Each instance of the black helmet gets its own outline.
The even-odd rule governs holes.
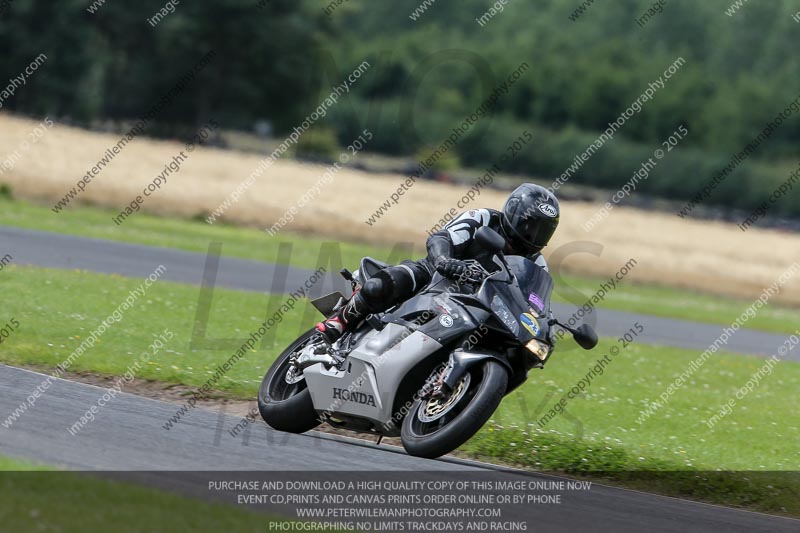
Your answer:
[[[513,191],[505,203],[503,208],[502,227],[506,237],[513,249],[521,255],[532,255],[541,251],[548,243],[558,226],[560,211],[558,200],[547,188],[526,182]]]

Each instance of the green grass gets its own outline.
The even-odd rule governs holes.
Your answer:
[[[31,471],[52,470],[52,467],[47,466],[34,462],[0,455],[0,472],[13,471]]]
[[[692,382],[674,395],[668,404],[640,426],[634,421],[647,401],[654,399],[698,354],[693,351],[633,344],[613,359],[602,376],[595,377],[586,394],[569,402],[567,410],[582,421],[584,439],[601,439],[645,457],[662,459],[678,466],[751,470],[800,470],[800,433],[792,399],[800,384],[800,364],[784,361],[735,411],[710,431],[703,424],[765,362],[761,358],[717,353],[691,377]],[[0,324],[14,318],[21,324],[0,347],[0,359],[11,364],[31,364],[53,367],[66,358],[81,342],[141,282],[121,277],[85,272],[13,266],[0,275],[0,291],[21,296],[4,302]],[[199,289],[187,285],[158,281],[95,345],[75,362],[71,370],[88,370],[120,376],[165,328],[175,335],[141,372],[139,377],[194,386],[203,384],[217,364],[228,358],[241,342],[230,339],[222,349],[190,349]],[[593,352],[558,350],[543,371],[535,370],[521,390],[525,412],[516,395],[512,395],[497,416],[512,420],[533,422],[535,409],[552,390],[551,404],[582,377],[616,341],[605,338]],[[305,301],[275,327],[264,348],[258,346],[222,379],[220,390],[241,398],[254,398],[260,379],[277,353],[319,318]],[[267,316],[269,297],[262,294],[216,289],[206,335],[212,338],[246,338]],[[573,434],[569,420],[560,415],[544,428]],[[278,296],[269,309],[275,310],[285,298]]]
[[[110,375],[120,375],[149,348],[152,342],[167,328],[175,335],[138,373],[139,377],[160,381],[200,386],[210,377],[217,364],[227,359],[262,322],[287,299],[283,296],[275,297],[270,307],[270,297],[260,293],[215,289],[206,336],[212,339],[230,339],[215,349],[190,349],[195,323],[195,312],[198,306],[199,289],[188,285],[158,281],[125,313],[121,322],[113,324],[99,339],[96,345],[75,360],[69,370],[88,370]],[[0,292],[19,296],[4,302],[0,315],[0,325],[9,323],[13,317],[20,325],[0,346],[0,358],[10,364],[33,364],[54,367],[75,351],[84,339],[125,300],[131,291],[140,287],[142,281],[111,275],[16,266],[4,269],[0,278]],[[315,310],[305,302],[267,333],[267,351],[258,346],[221,379],[218,389],[250,398],[270,363],[274,347],[286,346],[316,321]]]
[[[270,520],[284,520],[266,515],[262,515],[230,505],[193,500],[169,493],[130,484],[99,479],[85,474],[61,471],[33,472],[23,471],[40,468],[15,459],[0,456],[0,491],[3,495],[0,505],[0,530],[12,532],[43,531],[79,532],[117,532],[230,531],[266,531]]]
[[[45,207],[0,197],[0,224],[32,229],[207,253],[211,242],[223,243],[222,253],[228,256],[270,262],[289,263],[298,267],[314,269],[321,265],[335,272],[344,266],[354,270],[363,256],[368,255],[395,263],[407,257],[417,258],[424,254],[424,243],[415,243],[410,253],[407,248],[394,249],[347,242],[336,242],[341,259],[329,264],[327,250],[321,253],[321,246],[328,241],[283,232],[272,238],[264,231],[221,224],[209,225],[201,220],[188,220],[159,217],[140,212],[118,227],[111,222],[113,211],[92,207],[73,207],[57,215]],[[655,315],[729,326],[752,302],[653,285],[634,285],[624,281],[600,304],[601,308]],[[746,327],[781,333],[792,333],[800,321],[800,310],[769,305],[748,322]],[[578,308],[591,298],[606,279],[595,279],[564,275],[554,294],[555,301],[572,303]],[[290,257],[279,256],[280,243],[292,243]]]
[[[562,414],[541,426],[537,423],[561,397],[584,377],[595,364],[617,341],[602,338],[599,346],[591,352],[575,351],[562,358],[556,353],[543,371],[531,371],[528,382],[504,402],[495,419],[498,430],[487,432],[505,437],[516,432],[526,438],[516,443],[521,447],[527,439],[531,446],[514,454],[521,463],[546,468],[565,466],[557,453],[544,453],[535,441],[542,435],[580,436],[585,444],[594,445],[594,453],[578,459],[580,463],[594,463],[607,447],[625,450],[629,455],[618,469],[630,469],[640,465],[648,469],[650,461],[665,462],[675,468],[769,471],[774,470],[800,471],[800,425],[792,399],[800,386],[800,363],[781,361],[751,394],[737,401],[733,412],[709,429],[705,423],[766,363],[764,359],[733,354],[716,354],[692,374],[690,383],[673,394],[667,404],[640,425],[637,420],[645,406],[667,388],[698,354],[688,350],[632,344],[615,356],[601,375],[594,378],[584,394],[569,400],[566,406],[567,415]],[[514,447],[500,446],[512,452]]]
[[[800,363],[781,361],[754,391],[737,401],[733,411],[709,429],[706,423],[766,363],[763,359],[719,352],[692,375],[690,382],[671,396],[667,404],[640,425],[636,422],[645,406],[658,397],[699,355],[688,350],[632,344],[612,359],[601,376],[595,377],[585,393],[567,401],[565,412],[546,422],[543,417],[618,341],[603,338],[593,352],[573,351],[560,358],[558,351],[543,371],[533,371],[526,384],[506,398],[490,423],[461,449],[470,456],[539,470],[565,472],[574,475],[609,480],[630,487],[763,511],[800,516],[800,426],[793,399],[800,384]]]
[[[633,344],[614,357],[602,375],[594,378],[586,393],[567,403],[567,415],[559,415],[542,429],[535,422],[617,342],[606,338],[594,352],[556,350],[544,371],[532,371],[528,382],[505,400],[492,423],[462,450],[473,456],[517,464],[540,470],[557,470],[583,474],[591,471],[686,470],[800,471],[800,430],[794,401],[800,384],[800,364],[785,361],[712,430],[704,424],[765,362],[760,358],[718,353],[695,372],[688,384],[673,396],[668,404],[639,426],[635,421],[642,408],[662,392],[699,354],[686,350]],[[0,324],[16,319],[21,326],[0,346],[0,360],[12,364],[31,364],[51,368],[65,359],[84,339],[141,282],[120,277],[83,272],[12,266],[0,275],[0,292],[17,296],[5,302],[0,315]],[[190,349],[199,290],[195,287],[159,281],[102,337],[97,345],[76,360],[72,368],[120,376],[165,328],[175,336],[139,373],[138,377],[199,387],[241,343],[233,340],[220,349]],[[227,373],[218,387],[225,396],[253,399],[261,378],[278,352],[318,319],[305,301],[280,323],[264,349],[258,346]],[[247,337],[265,318],[270,298],[262,294],[216,289],[207,332],[211,338]],[[275,309],[283,299],[279,296],[269,309]]]
[[[728,328],[755,300],[742,300],[655,285],[630,284],[623,280],[617,283],[617,288],[607,296],[599,307],[603,309],[607,309],[681,319],[695,322],[715,324]],[[781,306],[771,303],[758,311],[755,317],[747,319],[745,327],[764,331],[789,334],[794,332],[800,323],[800,310]],[[609,279],[596,280],[566,275],[562,279],[570,287],[578,291],[583,297],[578,296],[557,282],[554,295],[554,301],[574,304],[577,308],[600,289],[600,283],[609,283]]]
[[[634,421],[649,400],[654,400],[699,354],[688,350],[633,344],[614,357],[602,376],[595,377],[586,394],[569,402],[566,409],[583,423],[584,439],[600,438],[636,452],[640,457],[665,459],[679,466],[751,470],[800,470],[800,429],[791,400],[800,386],[800,364],[785,361],[728,416],[711,431],[703,423],[765,363],[763,359],[732,354],[716,355],[692,375],[692,383],[673,396],[668,404],[640,425]],[[84,339],[141,282],[115,276],[29,267],[11,267],[0,276],[0,291],[20,296],[4,303],[0,324],[15,318],[21,325],[0,347],[1,360],[13,364],[34,364],[52,367],[64,360]],[[158,381],[198,386],[205,382],[217,364],[228,358],[242,342],[233,339],[222,349],[190,349],[199,289],[187,285],[158,281],[124,316],[122,322],[112,326],[94,347],[77,359],[70,370],[88,370],[120,376],[165,328],[175,335],[138,375]],[[580,380],[616,341],[603,338],[598,348],[590,352],[575,350],[554,354],[545,371],[532,370],[530,380],[521,389],[525,412],[516,394],[508,399],[498,416],[511,420],[533,422],[536,407],[550,394],[549,405]],[[241,398],[253,398],[261,378],[278,352],[319,318],[305,301],[272,330],[274,334],[264,349],[258,346],[222,378],[220,390]],[[246,338],[266,317],[270,297],[262,294],[216,289],[207,332],[209,338]],[[544,428],[574,434],[568,419],[560,415]],[[733,445],[746,436],[748,446]],[[275,309],[285,297],[277,297],[271,309]]]

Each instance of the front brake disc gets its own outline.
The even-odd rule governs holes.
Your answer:
[[[471,379],[470,374],[466,373],[448,396],[444,398],[429,398],[426,402],[422,403],[417,411],[417,416],[420,421],[425,422],[433,422],[439,419],[450,411],[464,396],[468,390]]]

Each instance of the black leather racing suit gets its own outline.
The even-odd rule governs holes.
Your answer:
[[[435,265],[439,258],[468,259],[475,259],[481,262],[489,258],[489,254],[476,242],[475,235],[479,227],[487,226],[504,235],[501,223],[502,212],[491,209],[475,209],[463,213],[440,230],[429,237],[426,244],[427,257],[418,261],[407,260],[396,266],[388,267],[377,275],[390,283],[384,283],[386,290],[377,297],[364,297],[371,313],[381,312],[409,298],[422,289],[429,283],[436,269]],[[544,269],[548,270],[547,264],[542,255],[538,253],[529,258]],[[512,255],[522,255],[522,252],[511,249],[508,244],[505,253]]]

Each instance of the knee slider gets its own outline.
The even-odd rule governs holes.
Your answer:
[[[361,291],[365,299],[371,307],[376,308],[384,307],[388,305],[393,305],[411,295],[412,291],[413,282],[407,269],[400,267],[391,267],[380,271],[376,274],[365,283]]]
[[[371,306],[388,299],[392,292],[392,280],[383,276],[379,273],[365,282],[360,292],[363,296],[366,302]]]

